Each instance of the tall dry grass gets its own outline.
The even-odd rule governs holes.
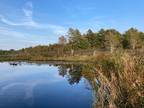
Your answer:
[[[109,108],[143,108],[144,106],[144,57],[142,53],[137,53],[139,52],[133,53],[122,52],[118,52],[106,58],[101,59],[97,65],[95,70],[97,75],[97,79],[100,81],[100,85],[98,91],[97,90],[99,97],[99,101],[97,102],[98,106]]]

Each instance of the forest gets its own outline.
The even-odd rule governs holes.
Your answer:
[[[50,60],[79,60],[80,58],[80,61],[85,59],[86,60],[91,58],[92,60],[94,56],[103,54],[106,55],[112,54],[116,52],[124,52],[122,51],[128,52],[132,52],[130,53],[137,52],[142,53],[144,49],[144,33],[134,28],[131,28],[125,32],[123,34],[118,31],[114,29],[101,29],[97,32],[94,32],[90,29],[84,33],[82,33],[77,29],[70,28],[66,34],[62,36],[59,36],[58,41],[58,42],[54,44],[44,45],[40,45],[33,47],[25,48],[18,50],[10,49],[12,50],[0,50],[0,61],[4,61],[23,60],[33,60],[37,61]]]

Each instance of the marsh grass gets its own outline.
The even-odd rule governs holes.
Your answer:
[[[38,56],[40,57],[34,56],[32,57],[28,55],[24,57],[20,55],[21,56],[12,57],[11,59],[7,58],[4,58],[4,60],[19,60],[40,61],[72,61],[76,62],[79,61],[83,61],[88,63],[88,65],[83,67],[82,73],[84,77],[90,81],[94,94],[97,99],[95,100],[98,102],[94,102],[93,107],[96,108],[143,108],[144,106],[144,52],[138,51],[134,51],[130,50],[132,51],[116,51],[116,52],[112,54],[107,52],[98,52],[94,55],[90,56],[86,55],[66,56],[62,57],[48,57]],[[93,64],[92,66],[90,63],[91,61]],[[98,80],[99,84],[95,82]],[[93,70],[93,72],[89,71]],[[1,59],[0,59],[0,60],[4,61]]]
[[[100,80],[101,84],[98,91],[99,97],[99,104],[101,104],[101,106],[105,106],[105,103],[108,108],[140,108],[144,107],[144,59],[143,54],[135,53],[136,52],[131,53],[123,52],[117,52],[106,58],[101,59],[97,65],[95,70],[97,75],[98,73],[99,75],[98,79]]]

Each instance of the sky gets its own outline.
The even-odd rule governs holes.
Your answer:
[[[0,0],[0,49],[19,49],[32,46],[41,45],[47,45],[52,44],[58,42],[58,37],[62,35],[66,35],[68,30],[70,27],[74,28],[78,28],[82,33],[86,32],[88,29],[92,29],[93,31],[97,31],[102,28],[106,29],[110,28],[114,28],[118,30],[123,33],[123,32],[132,27],[136,28],[144,32],[144,0]]]

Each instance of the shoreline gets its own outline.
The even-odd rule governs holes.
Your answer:
[[[12,58],[0,58],[0,62],[84,62],[93,63],[100,59],[107,58],[111,57],[109,55],[111,54],[98,54],[94,56],[93,55],[89,56],[87,55],[77,56],[73,56],[59,57],[38,57],[40,58],[36,57],[33,57],[25,59],[26,58],[14,58],[16,57]]]

